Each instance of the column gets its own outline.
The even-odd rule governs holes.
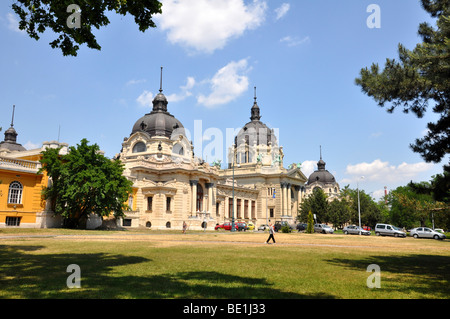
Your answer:
[[[206,183],[205,185],[208,191],[208,202],[207,213],[208,211],[211,215],[213,211],[213,202],[212,204],[213,196],[213,191],[214,183]]]
[[[288,216],[292,216],[291,211],[291,184],[287,184],[286,190],[287,196],[287,214]]]
[[[282,184],[282,200],[283,204],[282,215],[287,215],[287,194],[286,196],[287,190],[287,184],[288,183],[284,182]]]
[[[232,211],[233,215],[229,217],[234,218],[235,222],[236,221],[237,217],[237,198],[236,195],[233,199],[232,197],[233,203]]]
[[[298,214],[299,204],[300,206],[301,200],[301,187],[297,185],[296,186],[295,184],[294,189],[297,193],[296,211],[296,214]]]
[[[229,197],[225,197],[224,204],[224,222],[225,220],[225,219],[230,217],[229,214]]]
[[[196,180],[192,180],[191,179],[190,184],[192,188],[192,193],[191,204],[192,215],[194,215],[196,214],[196,210],[197,194],[197,187],[198,181]]]

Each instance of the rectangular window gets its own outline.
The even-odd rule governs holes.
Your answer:
[[[250,218],[248,217],[249,207],[249,202],[248,200],[244,200],[244,218],[246,219]]]
[[[149,196],[151,197],[147,197],[147,211],[152,211],[152,207],[153,197]]]
[[[8,226],[20,226],[21,217],[8,217],[7,215],[5,225]]]
[[[131,227],[132,223],[131,219],[123,219],[123,226],[126,227]]]
[[[254,219],[256,218],[256,202],[254,201],[252,201],[251,206],[251,218]]]
[[[130,196],[128,201],[128,205],[130,210],[133,210],[133,196]]]
[[[272,207],[270,210],[270,217],[273,218],[274,216],[274,210]]]
[[[171,197],[167,197],[166,200],[166,210],[167,212],[171,212],[171,202],[172,198]]]
[[[237,199],[237,205],[236,203],[237,213],[237,218],[240,219],[241,217],[241,199]]]

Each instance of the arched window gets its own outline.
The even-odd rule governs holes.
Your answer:
[[[134,145],[133,150],[132,152],[134,153],[138,153],[145,152],[147,149],[145,143],[142,142],[138,142],[138,143]]]
[[[199,183],[197,186],[197,198],[196,211],[200,211],[200,213],[203,209],[203,189],[201,185]]]
[[[184,153],[184,149],[182,145],[180,144],[176,144],[173,148],[173,154],[178,155],[182,155],[183,157]]]
[[[8,204],[21,204],[22,202],[23,187],[21,183],[17,181],[15,181],[10,184],[9,189],[8,200]]]

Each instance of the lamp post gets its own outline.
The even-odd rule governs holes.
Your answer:
[[[361,235],[361,222],[360,205],[360,200],[359,183],[359,178],[357,181],[358,203],[358,208],[359,224],[359,235]],[[364,176],[361,176],[360,179],[364,179]]]
[[[234,182],[235,184],[234,175],[235,158],[235,154],[233,154],[233,158],[232,173],[232,217],[231,232],[234,232],[235,230],[234,209],[235,207],[234,200],[235,202],[235,197]]]
[[[235,174],[234,176],[235,166],[236,153],[234,150],[233,155],[232,176],[232,184],[233,182],[232,189],[232,217],[231,232],[235,232],[235,220],[234,216],[235,202]],[[240,165],[237,166],[240,167]]]

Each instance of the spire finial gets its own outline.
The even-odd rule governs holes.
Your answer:
[[[322,160],[322,148],[320,144],[320,160]]]
[[[163,89],[162,88],[162,84],[163,72],[163,68],[161,65],[161,69],[160,82],[160,88],[159,92],[162,93]]]
[[[249,118],[253,121],[258,121],[261,119],[259,106],[258,106],[257,102],[256,89],[256,85],[254,88],[254,104],[251,110],[251,118]]]
[[[12,119],[11,123],[11,127],[13,127],[14,123],[14,117],[15,109],[15,105],[13,105]]]

